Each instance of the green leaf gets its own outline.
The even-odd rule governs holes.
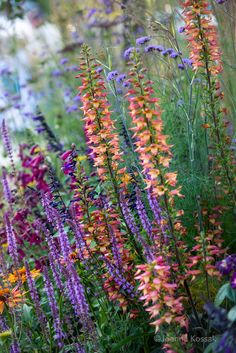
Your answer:
[[[206,348],[203,353],[208,353],[213,352],[211,353],[215,352],[216,347],[218,343],[220,336],[215,336],[215,340],[209,344]]]
[[[24,304],[23,307],[23,311],[22,315],[24,320],[26,321],[24,322],[30,323],[31,321],[32,316],[31,313],[32,307],[27,305],[28,304]]]
[[[228,313],[227,317],[228,317],[229,320],[233,322],[236,321],[236,305],[232,307]]]
[[[225,284],[221,287],[216,295],[214,303],[216,304],[214,305],[220,306],[222,302],[223,302],[226,297],[228,297],[229,292],[230,288],[231,288],[229,283],[227,283]]]
[[[234,303],[236,303],[236,290],[235,290],[230,286],[227,296],[227,298],[233,302]]]

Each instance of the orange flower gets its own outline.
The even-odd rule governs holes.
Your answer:
[[[17,306],[24,301],[24,293],[18,290],[18,286],[17,286],[12,289],[6,288],[0,288],[0,313],[2,314],[3,311],[5,307],[5,305],[9,306],[11,308]]]
[[[9,283],[13,284],[19,281],[22,283],[25,283],[26,279],[26,271],[25,267],[24,267],[17,269],[13,272],[8,275],[7,279],[3,280],[6,282],[4,283]],[[39,276],[40,274],[40,270],[33,269],[32,271],[31,269],[31,274],[32,278],[35,278]]]

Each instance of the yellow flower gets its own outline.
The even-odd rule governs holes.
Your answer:
[[[5,306],[6,305],[12,308],[18,305],[24,301],[24,292],[20,292],[18,289],[18,286],[17,286],[12,289],[6,288],[1,288],[0,291],[0,313],[1,315],[3,311]]]
[[[16,270],[12,273],[10,273],[5,281],[5,283],[9,283],[13,284],[19,281],[23,283],[26,281],[26,271],[25,267],[23,267]],[[30,271],[31,273],[32,278],[35,278],[39,276],[40,274],[40,270],[38,270],[34,269]]]

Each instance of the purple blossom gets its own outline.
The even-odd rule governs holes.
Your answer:
[[[81,99],[82,98],[78,95],[76,95],[73,99],[74,102],[79,102]]]
[[[150,41],[150,37],[146,36],[142,36],[144,37],[137,38],[136,41],[136,45],[142,45]]]
[[[118,71],[117,70],[109,72],[107,76],[107,80],[111,81],[115,79],[118,75]]]
[[[224,4],[227,0],[216,0],[216,3],[220,4]]]
[[[230,281],[231,287],[234,289],[236,289],[236,270],[232,275]]]
[[[7,172],[5,167],[3,167],[2,170],[2,180],[3,190],[6,201],[7,201],[10,208],[12,211],[12,206],[13,198],[10,187],[9,186],[7,178]]]
[[[161,230],[164,240],[167,241],[168,235],[167,237],[167,232],[168,228],[166,224],[165,226],[165,220],[162,214],[162,210],[159,203],[157,199],[153,197],[152,193],[150,189],[149,188],[147,193],[148,199],[148,201],[151,209],[154,215],[154,217]]]
[[[15,233],[12,226],[11,222],[7,213],[6,212],[4,217],[5,221],[6,233],[7,237],[8,249],[9,253],[13,260],[15,267],[17,267],[19,259],[18,258],[17,246],[16,241]]]
[[[152,226],[147,214],[144,206],[141,199],[141,193],[140,189],[137,188],[136,193],[136,206],[139,217],[143,228],[144,228],[148,235],[151,240],[153,240]]]
[[[25,265],[27,281],[31,298],[35,306],[36,311],[41,327],[43,330],[45,329],[46,321],[45,315],[44,315],[40,305],[40,301],[36,286],[34,280],[31,275],[30,269],[27,261],[25,261]]]
[[[8,328],[5,318],[0,314],[0,328],[1,332],[3,332],[9,330],[9,326]]]
[[[5,148],[11,163],[12,169],[14,174],[16,173],[15,168],[13,157],[13,151],[11,142],[9,134],[5,121],[5,119],[3,119],[2,124],[2,136]]]
[[[66,112],[69,113],[74,112],[78,110],[78,106],[75,104],[71,106],[66,108]]]
[[[51,310],[53,321],[54,331],[55,335],[54,337],[57,342],[59,348],[63,347],[64,343],[63,344],[63,340],[65,336],[61,328],[61,323],[59,315],[59,312],[52,283],[51,283],[47,269],[46,270],[46,266],[44,269],[44,279],[45,289],[48,299],[49,305]]]
[[[68,63],[69,61],[69,59],[65,57],[66,58],[61,58],[60,63],[62,65],[64,65]]]
[[[184,64],[190,67],[192,67],[193,61],[191,59],[187,58],[183,58],[182,60]]]
[[[110,275],[116,283],[117,284],[121,287],[122,290],[127,293],[133,298],[135,295],[135,290],[133,286],[128,282],[124,276],[119,270],[119,269],[114,266],[107,258],[103,257],[102,258],[105,263],[107,268]]]
[[[181,70],[185,70],[185,65],[181,64],[178,64],[178,68]]]
[[[62,75],[63,74],[62,71],[58,69],[54,69],[51,73],[52,76],[54,77],[58,77]]]
[[[129,60],[132,53],[141,51],[138,49],[140,48],[133,47],[129,47],[131,48],[126,49],[124,53],[124,59]]]
[[[173,51],[170,55],[170,58],[176,59],[179,55],[178,53]]]
[[[126,74],[121,74],[117,76],[116,81],[117,83],[121,84],[126,78]]]
[[[153,260],[153,254],[149,246],[141,235],[139,229],[131,212],[128,206],[128,203],[123,196],[124,195],[120,195],[120,202],[121,206],[124,216],[124,218],[130,230],[133,234],[138,240],[142,246],[146,257],[148,262]]]
[[[20,347],[17,341],[16,342],[15,338],[10,347],[10,353],[19,353],[21,352]]]
[[[185,31],[185,27],[183,26],[181,26],[178,30],[179,33],[183,33]]]
[[[102,72],[103,70],[103,68],[102,67],[98,67],[96,70],[96,71],[98,74]]]
[[[130,83],[128,81],[124,81],[122,85],[125,89],[126,88],[130,87]]]
[[[160,52],[164,51],[164,47],[159,45],[150,45],[148,46],[144,49],[146,53],[155,51]]]

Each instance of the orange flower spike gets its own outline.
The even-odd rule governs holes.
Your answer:
[[[112,173],[112,178],[115,178],[124,187],[122,178],[126,181],[130,179],[123,177],[126,172],[121,175],[119,173],[119,169],[125,169],[120,166],[124,163],[119,145],[119,136],[117,130],[111,117],[110,105],[108,101],[105,84],[100,73],[97,72],[97,65],[91,56],[88,48],[84,46],[82,53],[83,58],[80,67],[80,73],[77,77],[82,78],[82,85],[78,88],[81,96],[81,101],[83,105],[82,109],[84,114],[85,127],[85,131],[87,139],[87,143],[91,151],[91,156],[97,169],[98,174],[101,180],[104,181],[110,178]]]

